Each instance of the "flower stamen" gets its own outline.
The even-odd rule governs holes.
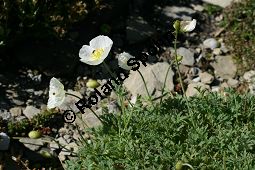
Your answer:
[[[104,49],[102,48],[97,48],[99,49],[95,49],[92,53],[91,56],[93,60],[99,60],[104,52]]]

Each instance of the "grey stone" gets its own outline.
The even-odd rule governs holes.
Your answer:
[[[220,91],[220,87],[218,86],[212,86],[211,89],[212,92],[219,92]]]
[[[45,92],[42,90],[38,90],[40,91],[34,91],[34,95],[39,96],[40,96]]]
[[[239,85],[239,81],[235,79],[229,78],[231,79],[228,79],[227,83],[230,87],[237,88]]]
[[[82,98],[82,96],[79,92],[68,89],[67,92],[67,93],[72,94],[72,95],[66,95],[64,102],[59,106],[59,109],[64,110],[70,110],[70,107],[75,113],[79,112],[79,110],[76,106],[75,103],[79,101],[79,98],[72,96],[73,95],[74,95],[79,97]]]
[[[196,83],[201,81],[201,78],[199,77],[195,77],[197,78],[191,79],[193,80],[191,81]]]
[[[205,84],[211,84],[214,80],[214,76],[210,74],[207,72],[202,72],[204,73],[200,73],[199,76],[201,78],[201,82]]]
[[[45,143],[46,142],[41,141],[43,140],[37,139],[26,138],[23,138],[19,139],[20,142],[24,144],[27,148],[33,151],[36,151],[40,149]]]
[[[6,133],[2,132],[0,134],[0,149],[1,151],[5,151],[8,150],[10,143],[10,138]]]
[[[86,113],[82,115],[82,120],[85,122],[88,127],[96,127],[102,125],[101,121],[96,117],[94,113],[90,111],[91,112]],[[98,116],[102,115],[102,110],[101,108],[95,111],[95,112],[97,115]]]
[[[155,34],[156,30],[148,24],[148,22],[143,19],[143,17],[133,15],[135,16],[130,16],[130,17],[127,21],[127,25],[126,29],[127,39],[130,45],[131,44],[141,42],[145,40],[151,36],[151,35]]]
[[[227,7],[228,6],[233,2],[238,2],[238,0],[201,0],[204,2],[215,5],[219,6],[223,8]]]
[[[0,110],[0,117],[4,120],[10,120],[12,118],[11,113],[6,110]]]
[[[164,15],[173,19],[190,20],[192,19],[192,15],[193,15],[197,12],[192,9],[188,7],[180,6],[167,6],[163,8],[162,12]]]
[[[250,83],[251,82],[255,82],[255,70],[252,70],[245,72],[243,76],[244,80]]]
[[[139,71],[140,71],[144,78],[148,91],[150,95],[154,92],[161,91],[162,88],[164,83],[166,74],[168,69],[170,65],[164,62],[160,62],[152,65],[151,64],[147,64],[147,66],[140,65]],[[131,71],[129,77],[125,80],[124,81],[123,85],[127,88],[128,92],[129,90],[133,96],[135,96],[139,94],[143,96],[147,96],[148,95],[143,81],[138,71]],[[174,88],[173,80],[174,72],[173,72],[170,67],[166,81],[165,90],[168,91],[172,91]]]
[[[12,102],[16,105],[20,106],[24,104],[25,102],[18,99],[12,99]]]
[[[221,55],[222,53],[221,49],[220,48],[217,48],[213,49],[213,54],[216,55]]]
[[[213,50],[214,49],[220,46],[219,45],[219,44],[216,39],[212,38],[210,38],[206,39],[203,43],[203,45],[205,48],[209,48]]]
[[[225,43],[222,42],[220,48],[223,53],[228,53],[229,51],[230,50],[226,47]]]
[[[190,50],[183,47],[181,47],[177,49],[177,54],[183,56],[181,63],[181,64],[191,66],[193,66],[194,62],[195,62],[194,57],[194,52],[190,51]]]
[[[237,67],[234,62],[232,56],[228,55],[229,56],[216,56],[214,62],[211,62],[211,64],[215,71],[215,75],[219,76],[224,79],[234,78],[236,74],[237,70]]]
[[[186,91],[186,95],[189,97],[194,96],[200,93],[199,92],[196,88],[200,88],[202,90],[210,90],[210,86],[208,85],[206,85],[202,83],[198,82],[199,83],[193,83],[189,84],[187,89]]]
[[[196,67],[192,67],[189,71],[189,75],[192,77],[198,76],[201,71],[200,68]]]
[[[14,107],[9,110],[12,116],[15,117],[23,115],[22,114],[22,108],[20,107]]]
[[[32,119],[32,118],[40,113],[40,110],[32,106],[27,106],[23,112],[23,113],[28,119]]]

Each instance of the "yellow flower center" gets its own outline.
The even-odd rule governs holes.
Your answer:
[[[93,51],[91,56],[93,60],[99,60],[101,57],[104,51],[104,49],[103,48],[99,48]]]

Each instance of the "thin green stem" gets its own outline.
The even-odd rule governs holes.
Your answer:
[[[145,80],[143,76],[139,70],[137,70],[141,77],[143,82],[148,96],[150,101],[151,101],[151,96],[148,90]]]
[[[184,86],[183,84],[182,77],[180,71],[178,60],[177,49],[177,44],[178,32],[177,30],[174,32],[175,34],[174,49],[175,51],[175,59],[177,67],[177,70],[181,86],[182,91],[186,102],[187,103],[188,111],[191,115],[192,112],[190,108],[187,96],[185,92]]]
[[[161,91],[162,91],[161,97],[162,95],[163,97],[160,98],[160,104],[161,104],[164,96],[164,91],[166,83],[167,77],[171,67],[172,67],[172,61],[168,68],[165,78],[163,86]]]

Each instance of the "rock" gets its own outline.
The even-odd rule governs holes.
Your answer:
[[[210,91],[215,92],[219,92],[220,91],[220,87],[218,86],[212,86],[211,88],[212,90]]]
[[[22,114],[22,108],[20,107],[14,107],[9,110],[12,116],[15,117],[23,115]]]
[[[43,146],[45,143],[46,142],[41,141],[43,140],[37,139],[26,138],[23,138],[19,139],[20,142],[24,144],[27,148],[33,151],[35,151],[39,150],[39,148]]]
[[[222,53],[221,49],[220,48],[217,48],[213,49],[213,54],[216,55],[221,55]]]
[[[182,64],[180,64],[179,67],[181,73],[185,75],[187,75],[190,69],[189,67]]]
[[[197,12],[192,9],[187,7],[181,6],[167,6],[163,8],[162,12],[166,17],[170,17],[172,19],[191,20],[192,20],[192,15],[193,15]]]
[[[197,95],[199,93],[197,89],[195,88],[200,88],[202,90],[210,90],[210,86],[208,85],[206,85],[202,83],[198,82],[199,83],[193,83],[189,84],[187,89],[186,91],[186,95],[189,97]]]
[[[39,96],[40,96],[45,92],[42,90],[38,90],[40,91],[34,91],[34,95]]]
[[[146,67],[142,65],[141,64],[139,70],[143,76],[147,86],[150,96],[154,91],[158,92],[162,89],[164,83],[166,74],[168,69],[170,65],[164,62],[160,62],[152,65],[148,63]],[[147,96],[147,93],[142,79],[138,71],[131,71],[129,77],[125,80],[124,80],[123,84],[132,95],[135,96],[139,94],[143,96]],[[167,79],[166,81],[165,90],[170,91],[172,91],[174,88],[173,80],[174,72],[170,69],[168,73]]]
[[[194,62],[195,62],[194,57],[194,52],[191,52],[190,50],[183,47],[181,47],[177,49],[177,54],[183,56],[181,63],[182,64],[184,65],[193,66]]]
[[[255,82],[255,70],[252,70],[245,72],[243,76],[244,80],[248,82],[249,83]]]
[[[5,151],[8,150],[10,143],[10,138],[6,133],[2,132],[0,134],[0,149],[1,151]]]
[[[204,2],[219,6],[223,8],[227,7],[228,6],[233,2],[237,2],[239,0],[201,0]]]
[[[226,46],[225,43],[222,42],[220,48],[223,53],[228,53],[229,51]]]
[[[23,112],[23,113],[28,119],[32,119],[32,118],[40,113],[40,110],[32,106],[27,106]]]
[[[213,82],[214,78],[215,77],[207,72],[202,72],[204,73],[200,73],[199,76],[201,78],[201,82],[205,84],[211,84]]]
[[[198,76],[201,71],[198,67],[192,67],[189,71],[189,75],[192,77]]]
[[[156,30],[152,27],[151,27],[149,23],[142,18],[144,17],[138,16],[130,16],[130,17],[127,21],[126,33],[127,35],[127,40],[129,43],[130,44],[138,43],[143,41],[145,40],[154,34],[155,34]]]
[[[69,95],[66,95],[64,102],[59,106],[59,109],[64,110],[70,110],[70,107],[75,113],[79,112],[79,110],[76,106],[75,103],[79,101],[79,98]],[[79,97],[82,98],[82,96],[79,92],[68,89],[67,92],[68,93]]]
[[[109,103],[107,107],[108,107],[108,113],[115,114],[120,112],[120,110],[118,106],[117,105],[117,101],[113,101]]]
[[[68,144],[66,140],[62,137],[58,138],[56,140],[60,145],[64,145],[64,146]]]
[[[0,117],[4,120],[10,120],[12,116],[11,117],[11,113],[6,110],[0,110]]]
[[[196,83],[201,81],[201,78],[199,77],[195,77],[197,78],[192,79],[192,82],[196,82]]]
[[[12,99],[12,102],[16,105],[20,106],[24,104],[26,102],[16,99]]]
[[[224,79],[234,78],[236,74],[237,70],[237,68],[233,60],[232,56],[228,55],[229,56],[217,56],[215,57],[215,61],[211,62],[212,67],[214,68],[215,74],[215,75],[219,76]]]
[[[214,49],[218,47],[219,45],[219,43],[217,42],[218,41],[213,38],[208,38],[210,39],[206,39],[203,43],[203,45],[205,48],[209,48],[213,50]]]
[[[204,7],[202,5],[198,5],[192,4],[191,5],[195,11],[199,11],[200,12],[204,11]]]
[[[229,78],[231,79],[228,79],[227,83],[230,87],[235,88],[237,88],[239,85],[239,81],[235,79]]]
[[[222,82],[224,83],[220,84],[220,90],[223,91],[225,90],[223,89],[229,88],[229,86],[226,82]]]
[[[87,113],[86,111],[86,113],[82,115],[82,120],[85,121],[85,122],[90,128],[100,126],[102,124],[100,120],[95,116],[93,112],[92,113],[91,111]],[[102,108],[99,109],[94,112],[98,115],[97,116],[103,115],[102,114]]]

